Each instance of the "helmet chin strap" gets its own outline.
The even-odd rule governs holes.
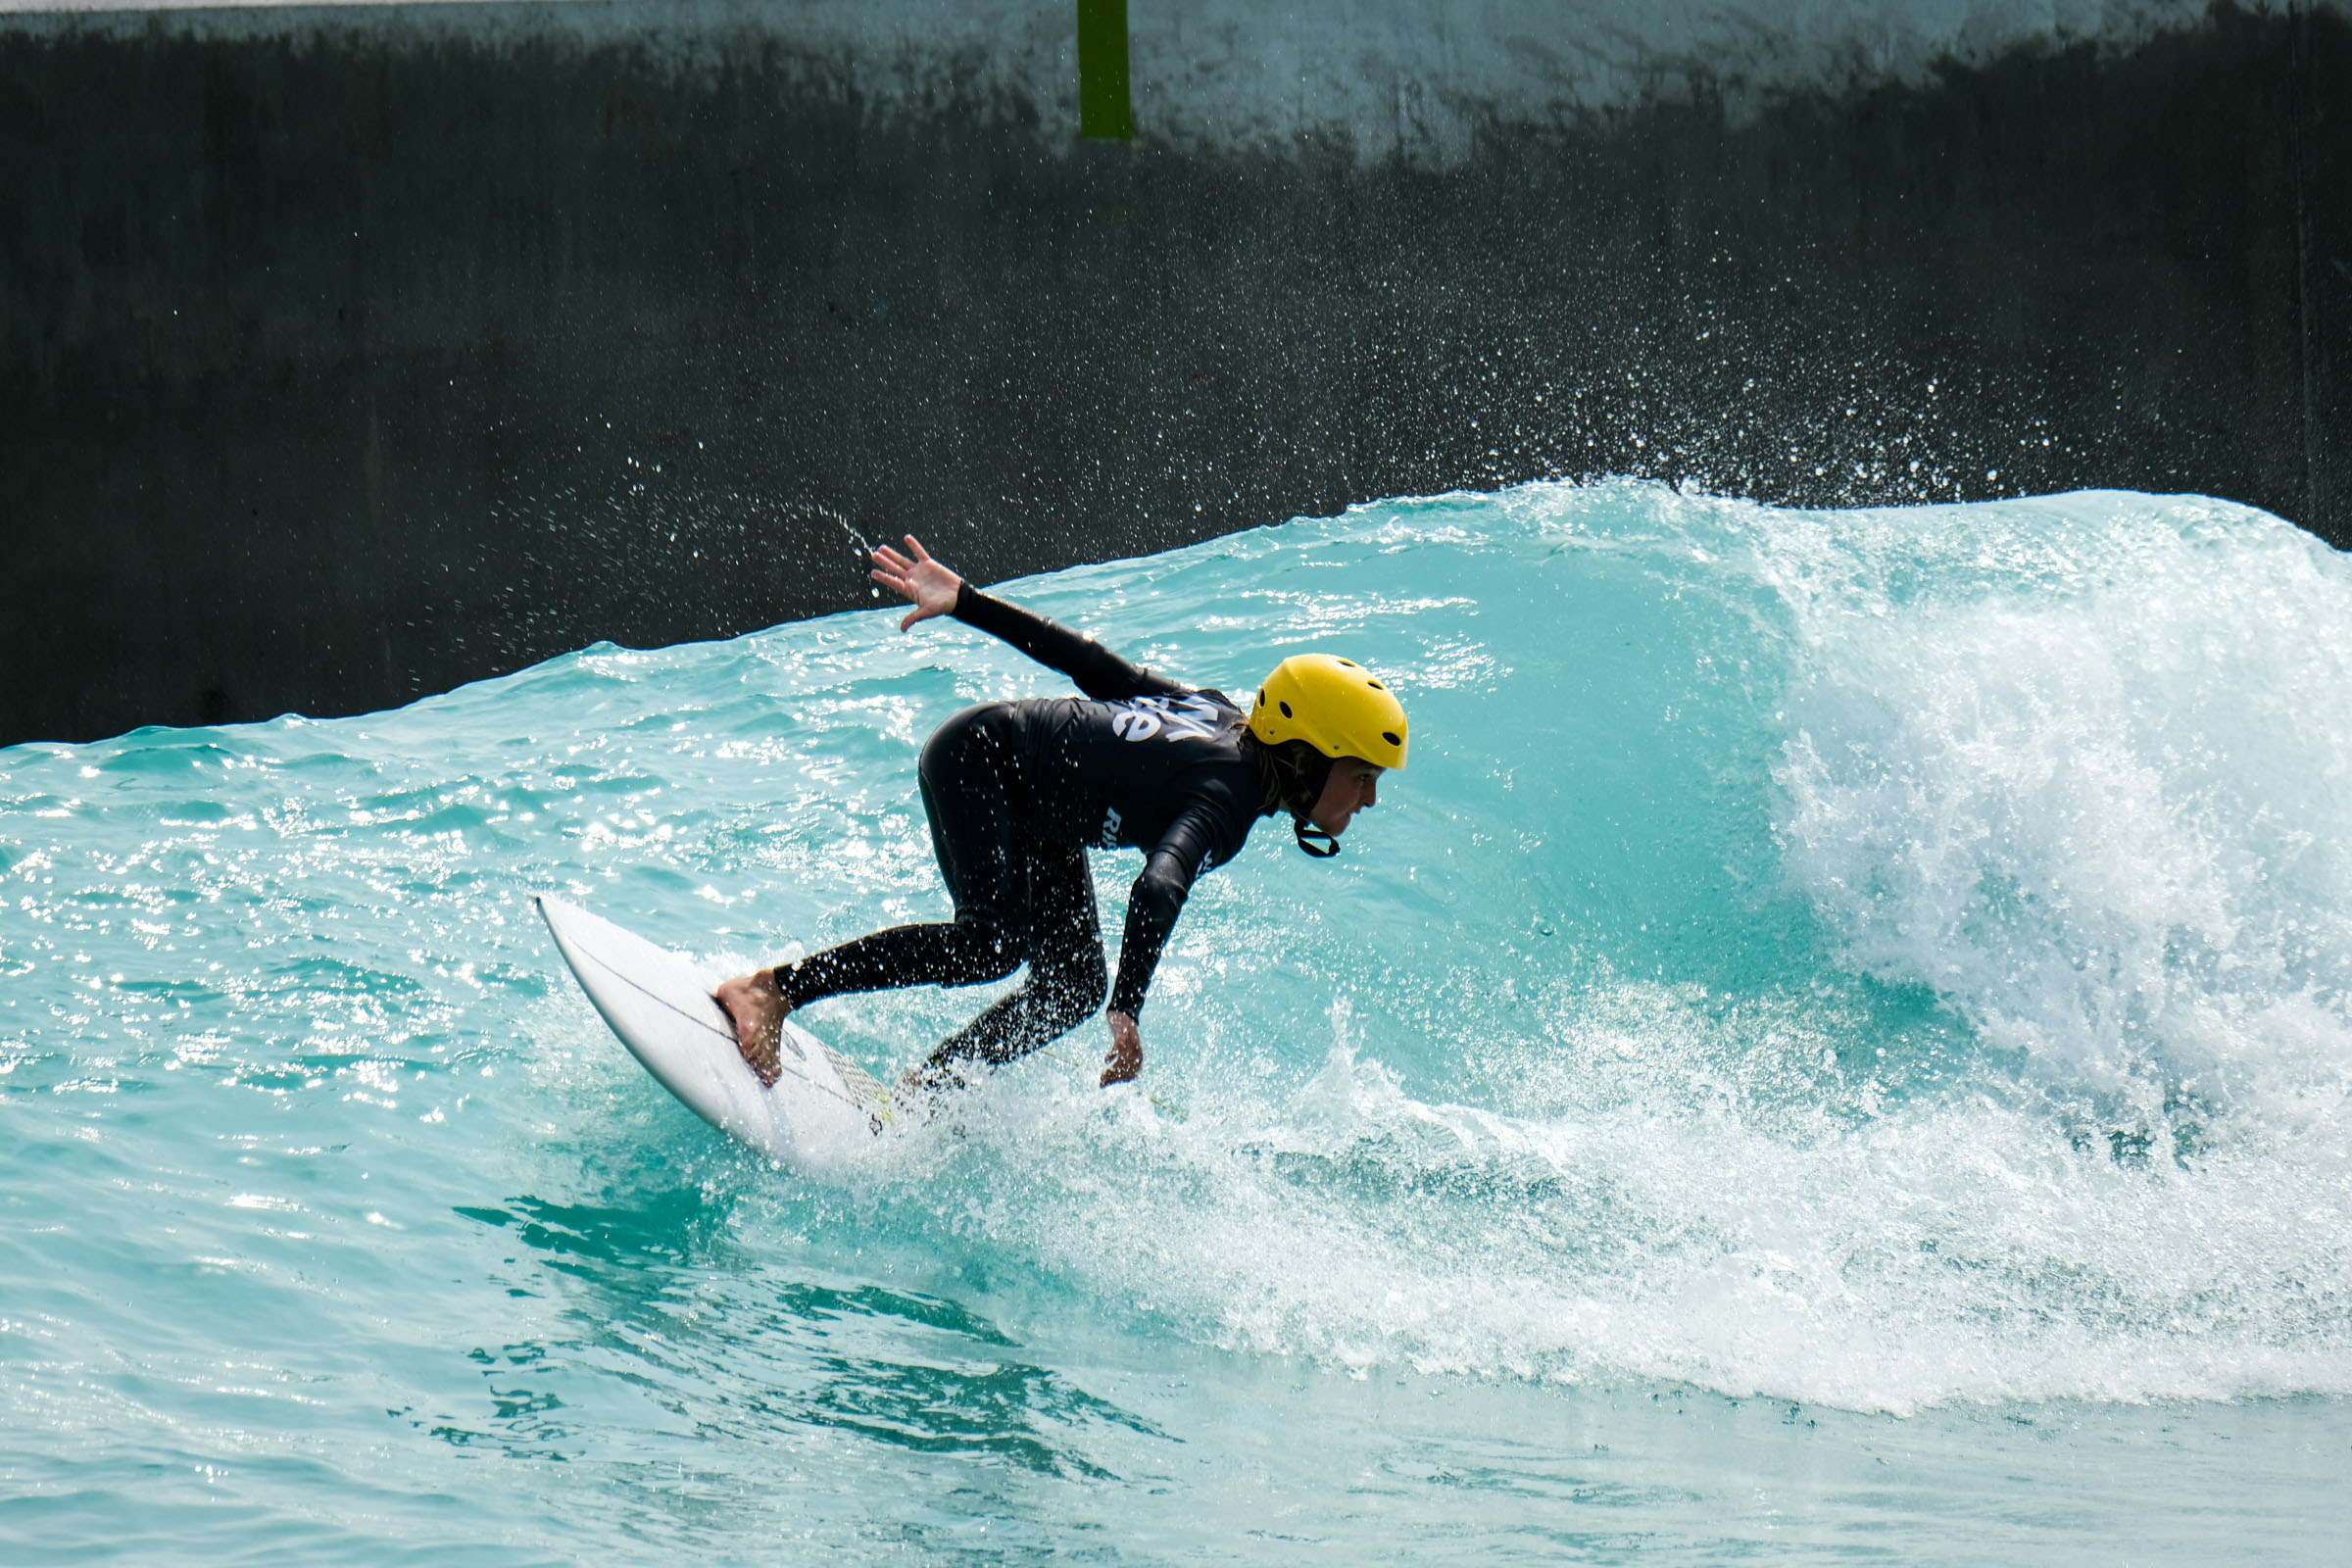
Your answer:
[[[1337,836],[1311,823],[1304,812],[1294,808],[1294,831],[1299,849],[1311,858],[1328,858],[1341,853]],[[1301,791],[1298,799],[1309,803],[1319,800],[1336,764],[1334,758],[1315,754],[1300,774]]]

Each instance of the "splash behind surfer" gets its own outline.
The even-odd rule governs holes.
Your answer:
[[[1289,657],[1265,679],[1250,709],[1137,666],[1069,629],[976,590],[907,536],[906,552],[877,548],[871,577],[913,603],[901,629],[946,614],[990,633],[1073,679],[1085,697],[980,705],[949,719],[924,747],[917,773],[937,857],[955,906],[952,921],[897,926],[722,985],[715,995],[735,1025],[742,1054],[766,1084],[775,1082],[781,1020],[824,996],[926,984],[956,986],[999,981],[1026,962],[1025,981],[941,1044],[909,1079],[936,1088],[958,1082],[967,1063],[1008,1063],[1078,1025],[1107,999],[1111,1045],[1101,1081],[1105,1087],[1137,1077],[1143,1057],[1137,1019],[1157,960],[1196,878],[1239,855],[1258,817],[1288,811],[1300,850],[1319,858],[1333,855],[1356,811],[1376,805],[1379,775],[1405,762],[1408,731],[1400,704],[1369,670],[1329,654]],[[1142,849],[1146,866],[1133,884],[1115,984],[1106,969],[1086,849]]]

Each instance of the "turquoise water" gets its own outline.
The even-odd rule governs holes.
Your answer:
[[[1952,508],[1819,514],[1609,484],[1398,502],[1016,584],[1015,596],[1156,666],[1240,691],[1288,650],[1329,644],[1386,671],[1414,717],[1414,760],[1324,866],[1271,829],[1196,892],[1144,1017],[1147,1097],[1088,1088],[1099,1023],[841,1180],[768,1169],[690,1117],[630,1064],[564,974],[527,897],[557,891],[693,955],[713,976],[946,906],[911,784],[918,745],[962,704],[1062,688],[977,633],[863,612],[652,654],[599,647],[398,711],[0,751],[0,1554],[12,1561],[1101,1561],[2327,1560],[2352,1509],[2352,578],[2342,558],[2266,514],[2206,501],[2104,494]],[[985,1000],[932,991],[820,1004],[811,1027],[887,1075]],[[1095,859],[1113,933],[1134,857]]]

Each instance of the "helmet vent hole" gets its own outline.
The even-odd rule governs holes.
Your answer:
[[[1399,738],[1395,733],[1383,731],[1382,734],[1384,741],[1393,746],[1398,746],[1402,744]]]
[[[1278,705],[1284,717],[1288,718],[1293,716],[1292,709],[1289,704],[1286,702]]]
[[[1355,662],[1340,659],[1335,662],[1345,666],[1351,668],[1360,667],[1353,662]]]
[[[1375,679],[1368,679],[1367,684],[1374,689],[1386,690],[1382,683]]]

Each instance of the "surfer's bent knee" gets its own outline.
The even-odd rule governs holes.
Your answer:
[[[1098,949],[1086,956],[1056,967],[1050,976],[1056,1011],[1068,1017],[1070,1027],[1090,1016],[1103,1005],[1108,992],[1107,970],[1102,952]]]
[[[953,924],[968,934],[972,945],[973,978],[969,983],[992,983],[1007,977],[1025,960],[1027,945],[1025,934],[1010,929],[989,909],[957,909]]]

